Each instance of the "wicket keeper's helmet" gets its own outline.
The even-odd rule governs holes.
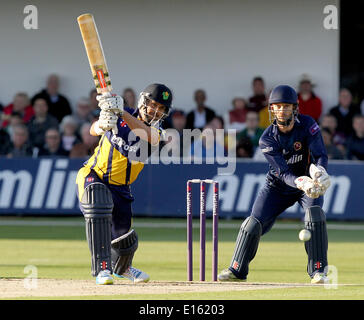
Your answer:
[[[270,94],[268,102],[269,108],[268,107],[269,113],[269,117],[272,124],[276,119],[278,121],[275,117],[273,110],[271,106],[273,104],[280,103],[293,104],[293,110],[292,114],[290,118],[283,122],[278,122],[282,125],[288,126],[291,122],[297,116],[298,112],[298,97],[296,92],[291,86],[287,85],[279,85],[274,87]]]
[[[141,112],[146,105],[146,101],[147,99],[152,100],[165,106],[165,112],[164,116],[160,119],[157,121],[163,120],[168,116],[172,107],[172,102],[173,96],[171,90],[166,86],[163,84],[155,83],[147,86],[140,94],[140,96],[138,102],[138,108]]]

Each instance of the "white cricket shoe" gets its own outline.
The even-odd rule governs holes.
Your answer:
[[[229,281],[233,282],[234,281],[239,281],[244,282],[247,280],[245,279],[240,279],[235,276],[232,272],[232,271],[228,269],[224,269],[218,276],[218,280],[221,281]]]
[[[121,275],[119,275],[114,273],[114,276],[121,278],[126,278],[130,280],[134,283],[147,282],[150,280],[150,276],[144,272],[138,269],[131,266]]]
[[[314,284],[324,284],[329,282],[329,280],[324,273],[321,273],[317,272],[311,280],[311,283]]]
[[[96,284],[102,285],[106,285],[113,284],[113,279],[109,270],[103,270],[101,271],[100,271],[96,278]]]

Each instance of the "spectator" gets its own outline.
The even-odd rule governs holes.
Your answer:
[[[25,123],[29,122],[32,117],[34,116],[34,112],[33,108],[30,104],[30,101],[27,94],[22,92],[18,92],[15,96],[12,103],[5,107],[4,106],[3,113],[3,118],[2,127],[5,128],[9,125],[9,121],[12,113],[16,112],[21,115],[22,118],[24,123]]]
[[[92,89],[89,94],[89,103],[91,111],[92,117],[92,122],[97,120],[100,114],[101,109],[98,106],[98,101],[96,98],[98,94],[96,89]]]
[[[193,129],[197,128],[202,130],[205,126],[208,123],[216,116],[215,112],[205,104],[206,99],[207,99],[205,91],[201,89],[199,89],[195,91],[194,95],[194,99],[196,103],[196,108],[187,114],[187,118],[186,127],[188,129]]]
[[[212,159],[215,157],[220,158],[225,156],[224,136],[220,134],[216,134],[218,129],[224,129],[224,123],[222,117],[214,117],[203,129],[202,133],[199,139],[192,144],[191,149],[191,154],[194,158],[205,159],[207,158]]]
[[[323,127],[321,130],[321,132],[323,139],[324,144],[326,148],[328,158],[336,160],[334,159],[340,160],[344,159],[344,155],[342,151],[333,143],[333,136],[329,128]]]
[[[72,115],[77,124],[78,128],[77,127],[78,131],[84,123],[92,122],[92,121],[94,117],[92,114],[92,112],[89,101],[87,98],[82,98],[77,102],[77,106],[75,111]]]
[[[124,107],[126,107],[134,109],[136,108],[136,96],[135,92],[132,88],[128,87],[123,90],[122,96],[124,100]]]
[[[248,108],[250,111],[254,111],[258,113],[259,113],[259,120],[260,118],[259,126],[263,128],[267,128],[270,125],[268,108],[267,97],[266,93],[265,92],[265,83],[263,78],[259,76],[258,76],[254,78],[252,82],[253,96],[249,98],[249,104]]]
[[[364,160],[364,115],[358,114],[353,117],[353,126],[354,132],[351,137],[348,138],[347,143],[347,158],[350,160],[354,159],[359,160]]]
[[[246,114],[248,110],[247,107],[247,103],[245,99],[241,97],[235,97],[232,101],[232,103],[233,109],[229,111],[228,112],[225,116],[226,129],[234,129],[238,132],[242,131],[245,128]]]
[[[81,136],[81,140],[82,142],[75,144],[72,148],[69,155],[70,158],[84,158],[89,156],[93,154],[94,150],[97,146],[99,141],[99,137],[97,136],[92,136],[90,133],[91,123],[84,123],[81,128],[80,130]]]
[[[10,140],[10,136],[5,129],[1,128],[0,129],[0,157],[3,156],[7,155],[9,151],[9,149],[11,145]]]
[[[318,124],[322,111],[322,101],[313,91],[314,84],[313,84],[311,79],[308,74],[303,74],[300,80],[299,85],[298,99],[299,101],[299,110],[300,114],[307,115],[311,116]]]
[[[64,116],[73,113],[69,103],[68,99],[64,96],[59,93],[59,79],[58,75],[51,74],[47,80],[46,88],[41,91],[34,96],[31,101],[34,107],[34,102],[39,98],[43,99],[47,102],[49,110],[49,114],[54,116],[58,121],[60,123]]]
[[[345,147],[344,147],[346,140],[346,138],[344,134],[340,132],[337,132],[337,121],[335,117],[331,114],[328,113],[323,116],[321,120],[321,128],[325,128],[329,130],[332,136],[334,145],[336,145],[345,155]]]
[[[237,136],[238,145],[241,139],[245,139],[246,138],[250,139],[251,142],[253,146],[253,153],[259,144],[259,140],[264,131],[264,129],[260,127],[259,126],[259,115],[257,112],[253,111],[249,111],[246,116],[246,128],[240,132]]]
[[[239,158],[252,158],[254,154],[254,147],[250,139],[246,137],[242,137],[239,141],[236,148],[236,157]]]
[[[169,138],[165,143],[160,146],[162,147],[167,144],[168,144],[171,151],[171,155],[170,153],[169,156],[178,154],[181,158],[184,154],[184,150],[190,146],[184,146],[183,139],[183,129],[185,129],[186,123],[186,117],[185,113],[181,110],[176,109],[172,112],[170,116],[171,122],[171,126],[167,130],[167,134]]]
[[[28,124],[29,133],[30,139],[35,146],[41,149],[45,143],[45,134],[48,129],[53,127],[58,128],[58,122],[56,118],[48,113],[48,106],[46,100],[41,98],[39,98],[34,101],[34,106],[33,106],[35,114],[34,116]]]
[[[12,131],[14,127],[15,126],[20,124],[24,124],[23,118],[22,116],[19,112],[13,111],[9,118],[8,118],[9,120],[8,121],[9,123],[5,129],[8,133],[10,137],[12,135]]]
[[[67,156],[68,152],[62,148],[61,140],[61,136],[57,128],[50,128],[46,131],[45,136],[45,145],[40,150],[38,155],[41,156]]]
[[[74,145],[81,142],[81,141],[77,133],[78,126],[76,120],[70,115],[66,115],[63,119],[60,125],[61,135],[61,147],[69,153]]]
[[[9,158],[29,157],[33,156],[33,149],[29,141],[29,135],[27,127],[23,124],[19,124],[14,127],[12,131],[11,140],[11,144],[8,151],[7,156]]]
[[[347,137],[351,136],[354,132],[352,122],[354,115],[360,114],[360,108],[352,103],[352,95],[350,91],[345,88],[341,88],[339,95],[339,103],[336,107],[331,108],[329,112],[336,118],[337,122],[337,131],[343,133]]]

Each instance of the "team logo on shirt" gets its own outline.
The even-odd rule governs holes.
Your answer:
[[[301,142],[298,142],[298,141],[294,143],[294,147],[295,151],[299,151],[302,147],[302,146]]]

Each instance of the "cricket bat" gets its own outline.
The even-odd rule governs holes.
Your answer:
[[[87,13],[79,16],[77,19],[81,33],[88,58],[92,74],[96,89],[99,94],[104,94],[111,93],[112,89],[111,82],[107,65],[102,46],[96,25],[92,14]],[[118,131],[116,126],[112,131],[113,131],[116,135]]]
[[[94,19],[92,14],[87,13],[79,16],[77,19],[90,65],[91,70],[92,74],[95,84],[97,92],[101,94],[113,91],[112,90],[111,82],[102,46],[97,29]]]

